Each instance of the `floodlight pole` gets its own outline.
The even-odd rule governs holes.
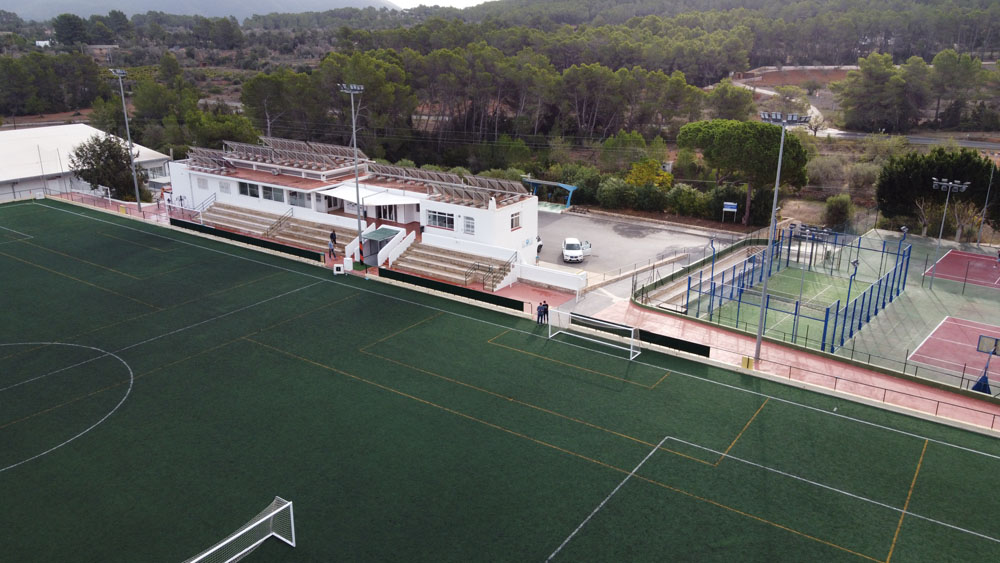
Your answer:
[[[714,272],[716,256],[716,249],[714,245],[715,237],[714,235],[710,240],[710,245],[712,249],[711,275],[710,281],[714,281]]]
[[[142,211],[140,194],[136,172],[133,151],[133,144],[131,138],[128,116],[123,87],[123,78],[127,75],[126,71],[119,69],[110,69],[110,72],[118,78],[123,108],[127,137],[129,145],[129,155],[131,171],[133,181],[138,212],[141,216]]]
[[[943,235],[943,229],[947,213],[951,192],[963,192],[969,187],[969,182],[950,181],[946,179],[939,180],[939,179],[932,177],[933,181],[933,189],[938,189],[946,191],[946,202],[939,231],[939,237],[936,247],[935,260],[932,266],[932,273],[929,288],[933,290],[933,284],[936,274],[936,267],[939,257],[941,243],[941,239]]]
[[[775,231],[778,199],[785,133],[785,129],[788,124],[799,124],[808,122],[808,116],[800,116],[796,114],[784,115],[779,112],[760,112],[762,122],[781,125],[781,133],[777,169],[770,221],[768,231],[768,242],[765,252],[767,258],[763,277],[762,292],[754,355],[754,365],[758,366],[759,362],[767,303],[767,288],[773,257],[772,248]]]
[[[352,115],[352,141],[354,157],[354,174],[356,193],[356,203],[358,239],[359,246],[358,251],[359,257],[363,257],[362,225],[361,210],[362,203],[360,195],[359,184],[358,159],[356,131],[356,116],[354,100],[355,93],[359,95],[364,91],[364,86],[356,84],[339,84],[340,92],[350,94]]]
[[[981,246],[981,238],[983,226],[985,222],[985,216],[988,206],[993,177],[996,169],[996,159],[1000,154],[1000,153],[993,153],[990,157],[991,164],[992,164],[990,177],[988,185],[988,188],[981,217],[980,225],[977,237],[977,246]]]

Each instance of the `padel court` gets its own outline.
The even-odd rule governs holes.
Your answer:
[[[1000,498],[989,492],[989,477],[1000,473],[1000,442],[995,439],[645,350],[633,361],[616,348],[550,331],[530,320],[359,278],[70,205],[47,201],[0,205],[0,274],[4,320],[0,328],[0,478],[5,561],[184,561],[228,536],[277,496],[294,502],[296,547],[269,539],[242,561],[781,561],[987,561],[1000,559]]]
[[[908,358],[912,361],[964,374],[973,380],[982,375],[987,363],[988,355],[977,351],[978,338],[983,335],[1000,338],[1000,326],[962,319],[948,316],[939,325]],[[988,376],[1000,380],[1000,361],[991,361]]]
[[[988,255],[952,249],[938,260],[936,270],[932,266],[927,268],[923,275],[928,276],[934,273],[935,277],[953,281],[1000,289],[1000,263],[995,255]]]

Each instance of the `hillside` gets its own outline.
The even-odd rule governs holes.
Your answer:
[[[268,0],[220,0],[213,2],[205,2],[198,0],[177,0],[168,4],[152,0],[141,0],[125,3],[120,0],[53,0],[46,2],[36,2],[32,0],[7,0],[3,9],[16,14],[26,20],[44,21],[63,13],[70,13],[86,18],[93,14],[106,14],[112,10],[120,10],[129,16],[153,11],[157,11],[181,15],[200,15],[208,17],[220,17],[233,16],[240,20],[255,14],[266,14],[278,11],[289,13],[320,11],[351,7],[360,8],[368,7],[398,9],[396,5],[386,0],[289,0],[279,4]]]

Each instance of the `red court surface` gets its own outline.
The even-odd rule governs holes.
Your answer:
[[[1000,432],[1000,405],[922,384],[776,343],[764,341],[762,345],[761,360],[756,370],[794,381],[802,382],[944,419],[948,419]],[[711,359],[738,367],[743,356],[754,356],[755,337],[669,314],[652,311],[622,300],[593,316],[606,320],[635,326],[654,332],[711,346]]]
[[[1000,264],[995,254],[991,255],[955,250],[948,251],[937,263],[937,267],[934,276],[938,278],[961,282],[987,287],[1000,288]],[[924,272],[924,276],[930,276],[934,269],[933,265]]]
[[[972,379],[981,377],[989,355],[977,351],[979,336],[984,335],[1000,338],[1000,326],[950,317],[945,318],[909,357],[911,361],[960,373]],[[1000,379],[1000,358],[994,358],[990,365],[990,377]]]

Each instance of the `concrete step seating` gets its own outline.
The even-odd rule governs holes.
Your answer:
[[[324,252],[328,251],[329,235],[331,230],[335,231],[337,235],[336,251],[338,258],[343,258],[345,245],[357,237],[356,230],[348,229],[291,217],[277,231],[271,235],[272,239],[295,246]]]
[[[434,247],[415,242],[393,265],[393,269],[424,277],[428,277],[463,286],[466,282],[466,273],[473,264],[492,265],[494,269],[501,272],[493,277],[494,283],[498,283],[509,273],[509,268],[505,268],[505,262],[487,257]],[[473,273],[468,281],[482,283],[486,272],[481,270]],[[496,287],[485,287],[492,292]]]
[[[345,245],[356,237],[356,232],[352,230],[320,223],[289,217],[278,230],[270,234],[269,238],[292,246],[324,252],[328,250],[329,232],[333,230],[337,231],[337,257],[343,257]],[[217,202],[202,213],[202,219],[206,224],[259,237],[263,237],[267,231],[282,215]]]
[[[262,236],[269,226],[278,219],[280,215],[240,207],[216,202],[202,213],[202,221],[206,224],[217,227],[249,234],[256,236]]]

